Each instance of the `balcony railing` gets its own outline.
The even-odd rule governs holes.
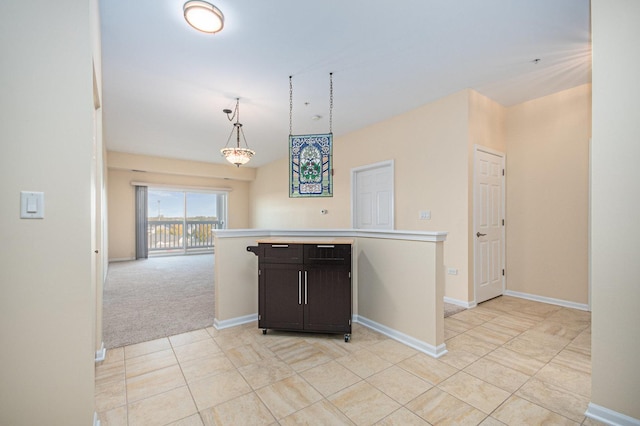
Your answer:
[[[213,249],[213,234],[212,230],[221,228],[223,224],[219,221],[155,221],[148,221],[148,245],[149,251],[156,251],[207,249]]]

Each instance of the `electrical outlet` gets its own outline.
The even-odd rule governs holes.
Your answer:
[[[456,275],[458,274],[458,270],[455,268],[448,268],[447,270],[447,274],[452,275]]]

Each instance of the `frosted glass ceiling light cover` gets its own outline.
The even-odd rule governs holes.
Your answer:
[[[216,33],[222,30],[224,26],[224,17],[222,13],[218,8],[207,2],[198,0],[193,0],[185,3],[183,8],[184,12],[184,16],[189,25],[190,25],[197,30],[207,33]]]
[[[236,147],[234,148],[224,148],[220,150],[222,154],[230,163],[235,165],[238,167],[245,164],[249,162],[255,153],[252,149]]]

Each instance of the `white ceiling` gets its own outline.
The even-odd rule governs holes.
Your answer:
[[[289,113],[289,75],[293,75],[293,134],[324,133],[329,132],[329,73],[334,72],[333,132],[336,137],[402,113],[465,88],[472,88],[507,107],[591,81],[590,0],[400,0],[395,2],[376,0],[210,0],[225,14],[225,28],[215,36],[197,32],[184,21],[182,11],[184,0],[100,0],[103,65],[103,122],[106,145],[109,150],[226,164],[220,153],[233,127],[221,110],[235,107],[235,98],[239,97],[241,118],[249,147],[257,153],[247,166],[256,167],[288,155]]]

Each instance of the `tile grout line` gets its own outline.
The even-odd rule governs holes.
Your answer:
[[[335,408],[341,413],[348,419],[351,420],[343,411],[329,400],[327,396],[326,396],[317,388],[304,377],[301,373],[312,369],[329,363],[336,360],[332,358],[327,361],[306,369],[300,372],[295,373],[300,376],[300,378],[322,396],[322,399],[310,405],[313,405],[321,401],[325,401]],[[348,386],[333,393],[335,394],[349,387]],[[295,412],[298,412],[308,407],[304,408],[299,410]],[[361,382],[362,380],[356,383],[356,384]]]
[[[200,419],[203,424],[204,424],[200,411],[194,397],[183,369],[182,364],[179,359],[175,351],[175,347],[173,343],[169,337],[167,337],[172,350],[174,356],[179,367],[186,386],[189,393],[192,401],[196,410],[196,413]],[[213,339],[212,335],[210,338]],[[185,417],[186,418],[192,415]],[[179,419],[182,420],[184,419]]]
[[[497,347],[498,348],[493,349],[477,359],[470,364],[459,370],[459,372],[474,364],[480,360],[486,358],[490,354],[494,352],[498,349],[501,348],[509,342],[510,342],[522,334],[524,332],[520,332],[509,339]],[[508,397],[489,413],[486,416],[480,423],[484,422],[486,419],[490,418],[493,413],[506,403],[506,402],[510,397],[515,395],[517,391],[510,392]],[[468,333],[467,332],[483,325],[487,323],[496,318],[499,318],[505,315],[501,314],[489,320],[484,322],[460,334]],[[488,383],[482,378],[475,376],[470,373],[466,373],[476,378],[483,381],[483,382]],[[446,392],[445,390],[438,388],[444,392]],[[500,389],[505,390],[495,385],[494,385]],[[531,375],[527,381],[532,377]],[[454,397],[456,396],[451,395]],[[501,366],[504,367],[506,366]]]
[[[495,412],[506,403],[509,398],[513,396],[524,399],[530,403],[545,409],[550,412],[558,415],[572,422],[575,420],[569,418],[563,414],[546,407],[540,405],[536,402],[529,399],[523,396],[515,394],[534,378],[535,378],[538,373],[548,365],[564,350],[588,327],[585,327],[578,335],[565,344],[553,357],[542,366],[521,385],[516,390],[512,392],[508,398],[495,408],[489,416]],[[530,326],[529,328],[503,344],[503,345],[523,334],[523,333],[532,329]],[[538,322],[538,325],[543,322],[547,321],[550,314],[542,320]],[[559,387],[569,393],[574,393],[569,390]],[[584,423],[584,418],[580,423],[580,424]],[[555,313],[561,311],[558,310],[553,312]],[[547,333],[541,332],[545,335]]]
[[[260,396],[256,391],[265,387],[269,386],[269,384],[263,386],[258,389],[254,389],[252,385],[248,381],[246,377],[240,372],[240,368],[229,358],[222,346],[219,345],[214,336],[210,336],[214,341],[220,347],[221,351],[228,360],[233,367],[235,372],[240,376],[250,390],[245,393],[235,397],[229,400],[210,407],[212,409],[220,405],[234,400],[247,395],[254,395],[269,412],[275,420],[277,424],[280,424],[275,414],[267,404]],[[273,354],[275,358],[288,365],[284,360],[280,359],[278,355],[267,347],[268,350]],[[243,346],[245,344],[241,344],[236,347],[229,348],[232,349]]]
[[[555,357],[561,352],[568,347],[575,338],[568,342],[548,361],[544,365],[537,369],[535,373],[528,378],[525,382],[512,392],[510,392],[508,397],[503,401],[487,415],[483,421],[490,417],[512,397],[521,398],[531,403],[548,411],[556,414],[568,420],[573,421],[573,420],[560,413],[554,411],[549,408],[541,406],[537,403],[526,398],[515,394],[528,383],[546,366],[552,362]],[[513,340],[530,330],[535,326],[532,326],[509,339],[499,346],[486,354],[478,358],[478,359],[462,369],[461,368],[458,372],[462,371],[469,366],[472,365],[482,359],[486,358],[487,355],[494,352],[498,349],[503,347],[508,343]],[[476,328],[481,326],[486,323],[492,320],[488,320],[469,329],[457,335],[464,334]],[[466,373],[476,378],[483,381],[483,382],[491,384],[491,383],[485,381],[485,380],[470,373]],[[543,319],[537,322],[536,326],[545,321],[548,319],[548,316]],[[456,396],[450,394],[443,389],[442,390],[438,385],[438,389],[454,397]],[[494,319],[505,315],[509,315],[511,313],[504,313],[492,319]],[[500,389],[505,390],[498,386],[494,385]],[[580,423],[580,424],[584,423],[584,420]]]
[[[400,363],[419,354],[414,354],[395,362],[383,357],[372,351],[372,347],[378,343],[375,342],[361,346],[358,350],[364,350],[390,363],[390,365],[370,375],[366,378],[362,378],[348,367],[339,363],[338,364],[355,374],[358,378],[358,381],[335,392],[332,395],[350,387],[365,382],[372,386],[378,391],[399,405],[400,406],[376,421],[380,421],[392,415],[403,408],[422,419],[429,421],[407,407],[411,402],[423,395],[434,387],[440,391],[454,398],[461,403],[471,407],[485,415],[483,421],[490,417],[498,410],[505,405],[506,401],[514,396],[523,399],[529,403],[542,408],[563,418],[574,421],[562,414],[542,404],[542,405],[530,400],[523,396],[516,395],[521,389],[532,381],[542,369],[552,364],[555,366],[565,367],[565,365],[556,361],[563,351],[570,351],[580,355],[588,356],[582,350],[569,347],[581,336],[590,329],[590,325],[581,328],[575,337],[562,345],[549,360],[542,363],[541,367],[534,367],[531,375],[526,374],[527,379],[512,392],[491,383],[465,370],[466,369],[494,353],[498,350],[544,322],[549,321],[549,317],[558,311],[554,311],[541,316],[538,314],[528,314],[532,316],[538,316],[539,319],[535,320],[525,317],[520,317],[524,320],[529,320],[536,323],[533,325],[513,336],[509,335],[509,339],[500,344],[486,353],[478,357],[468,364],[464,364],[464,358],[460,358],[463,362],[458,364],[463,366],[460,368],[455,364],[443,363],[456,371],[442,380],[436,385],[401,366]],[[460,372],[464,372],[474,378],[508,392],[508,397],[488,414],[441,388],[440,386],[444,381]],[[405,404],[398,401],[384,391],[368,381],[371,377],[381,373],[390,369],[395,366],[412,375],[432,385],[428,390],[420,393]],[[327,348],[328,353],[322,348],[317,348],[326,355],[328,359],[318,364],[300,371],[293,370],[292,377],[296,376],[321,395],[320,399],[312,404],[306,406],[291,413],[284,417],[285,418],[300,412],[312,405],[322,402],[323,403],[327,402],[340,413],[351,421],[349,416],[329,400],[330,395],[326,396],[301,374],[306,371],[316,367],[321,366],[336,360],[341,357],[334,352]],[[495,317],[481,322],[472,326],[461,333],[451,336],[449,340],[458,336],[469,333],[485,325],[495,319],[505,316],[513,316],[511,311],[494,310]],[[201,413],[198,409],[195,399],[185,375],[182,363],[177,359],[177,355],[174,343],[169,339],[170,346],[173,354],[179,366],[181,373],[201,421],[203,421]],[[241,396],[253,394],[261,401],[276,420],[279,424],[281,419],[277,419],[275,415],[259,396],[254,388],[249,385],[247,380],[236,365],[230,361],[235,371],[239,373],[250,390]],[[127,386],[128,385],[127,372],[128,363],[123,348],[125,387],[124,392],[127,423],[129,423],[129,406]],[[289,366],[283,357],[282,351],[275,352],[271,351],[275,359]],[[494,345],[493,340],[489,340],[469,334],[468,336],[477,340]],[[541,335],[557,336],[562,337],[562,335],[540,331]],[[217,345],[216,339],[206,329],[207,339],[211,338]],[[561,386],[558,387],[570,395],[576,393]],[[572,368],[570,364],[567,368],[582,374],[586,371]],[[222,353],[229,360],[225,349],[218,345]],[[521,352],[521,355],[534,359],[541,360]],[[343,355],[346,357],[357,351],[355,350]],[[504,367],[500,361],[492,361]],[[586,418],[582,416],[582,421],[579,423],[584,423]],[[489,328],[489,330],[496,332],[501,331]],[[553,383],[548,383],[542,380],[542,383],[553,385]],[[262,346],[265,342],[256,342]],[[467,326],[471,325],[461,320]],[[556,322],[562,324],[561,320]],[[382,339],[379,343],[386,341]],[[267,345],[265,348],[271,350]],[[523,373],[516,369],[513,370]],[[311,344],[313,342],[305,342]]]
[[[129,413],[128,388],[127,369],[127,364],[126,347],[123,347],[123,357],[124,383],[125,408],[127,425],[129,425],[130,424]]]

